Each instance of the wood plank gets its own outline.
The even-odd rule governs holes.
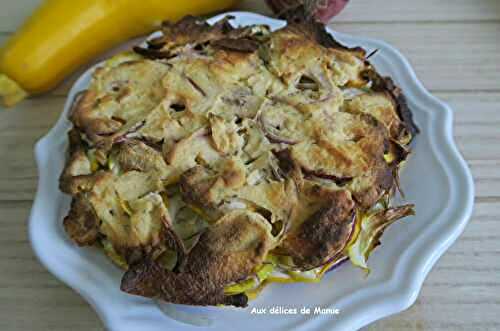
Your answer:
[[[0,146],[0,155],[2,155],[2,161],[0,164],[0,171],[4,173],[0,177],[0,200],[31,200],[36,189],[37,177],[36,166],[34,160],[33,150],[35,142],[49,130],[54,124],[62,110],[65,98],[59,98],[52,97],[41,100],[37,99],[27,100],[20,105],[15,109],[4,111],[0,111],[0,133],[1,139]]]
[[[482,167],[477,171],[487,171],[483,175],[491,174],[495,172],[495,168],[498,169],[494,162],[482,162],[486,160],[496,160],[500,159],[498,144],[500,137],[500,132],[498,129],[500,121],[500,114],[499,110],[500,98],[500,93],[435,93],[438,97],[449,103],[452,108],[455,112],[454,121],[454,134],[459,147],[466,159],[470,162],[472,167]],[[488,189],[486,184],[483,189]],[[485,169],[490,167],[491,171]]]
[[[500,269],[500,251],[497,244],[498,211],[500,207],[500,199],[494,202],[477,202],[472,220],[461,237],[438,262],[426,281],[416,304],[406,312],[375,324],[366,330],[425,330],[429,329],[450,330],[493,330],[499,328],[498,319],[495,313],[500,307],[500,283],[497,276]],[[0,237],[0,243],[3,248],[0,254],[0,300],[0,312],[12,318],[0,319],[0,328],[4,330],[25,329],[48,330],[101,330],[102,326],[96,315],[86,303],[75,293],[48,273],[34,257],[28,242],[26,221],[32,202],[0,202],[0,221],[3,227]],[[462,314],[468,318],[464,320],[453,318]]]
[[[339,23],[331,25],[335,30],[353,35],[369,37],[386,41],[401,51],[409,60],[420,79],[428,89],[445,91],[462,90],[500,90],[498,75],[500,71],[500,63],[498,54],[500,54],[500,23],[472,23],[468,24],[456,23],[430,23],[361,24],[349,24]]]
[[[34,10],[43,0],[17,0],[15,1],[2,1],[1,5],[0,16],[0,32],[11,32],[16,30],[22,23]]]
[[[500,23],[472,23],[468,24],[450,23],[431,23],[421,24],[417,23],[379,24],[352,24],[339,23],[332,25],[336,30],[354,35],[369,37],[386,41],[400,50],[411,62],[417,74],[426,87],[432,90],[447,91],[467,91],[471,90],[500,91],[500,85],[498,81],[498,72],[500,72],[500,63],[498,55],[500,51]],[[52,93],[58,95],[66,95],[74,80],[90,65],[86,66],[70,77]],[[0,43],[7,35],[0,36]]]
[[[411,62],[417,74],[427,88],[434,90],[447,91],[459,90],[463,91],[472,90],[487,90],[500,91],[500,85],[498,81],[498,72],[500,72],[500,62],[498,56],[500,52],[500,23],[472,23],[468,24],[450,23],[398,23],[393,25],[381,24],[352,24],[338,23],[331,26],[341,32],[383,40],[398,48]],[[52,93],[58,95],[65,95],[75,80],[87,67],[114,52],[112,51],[89,63],[69,77]],[[7,35],[0,35],[0,44],[6,39]]]
[[[474,178],[475,188],[476,193],[478,197],[498,197],[500,192],[500,160],[468,160],[468,163],[471,169]],[[499,156],[500,154],[499,149],[497,144],[496,155]],[[487,147],[488,150],[489,148],[493,153],[496,149]],[[469,149],[462,149],[463,150],[469,151]],[[499,139],[497,138],[496,142],[498,143]]]
[[[93,310],[78,294],[51,275],[38,261],[32,251],[27,238],[27,221],[31,207],[29,202],[11,202],[7,203],[0,203],[0,221],[2,228],[0,235],[0,244],[3,248],[0,252],[0,303],[0,330],[72,330],[76,331],[93,330],[104,330],[102,324]]]
[[[500,283],[498,279],[500,268],[500,255],[498,229],[500,217],[500,156],[498,147],[500,118],[500,86],[498,82],[500,42],[500,0],[420,0],[386,0],[382,2],[366,0],[353,0],[332,24],[337,31],[385,40],[400,49],[414,65],[417,73],[427,87],[439,92],[437,96],[449,102],[455,110],[455,136],[459,147],[468,161],[475,179],[477,197],[473,217],[462,236],[438,262],[426,281],[416,304],[407,311],[369,326],[365,330],[500,330],[499,318],[496,312],[500,310]],[[3,227],[0,239],[3,248],[0,252],[0,312],[0,330],[103,330],[102,324],[89,306],[75,293],[48,273],[37,261],[28,245],[26,223],[37,181],[32,149],[34,142],[48,130],[56,120],[65,100],[52,95],[26,101],[11,112],[0,112],[0,221]],[[7,36],[1,32],[13,31],[39,0],[4,1],[0,6],[0,45]],[[268,13],[263,1],[243,0],[242,8]],[[55,91],[55,95],[65,96],[78,72]]]
[[[495,0],[481,0],[477,1],[465,0],[443,0],[438,2],[431,0],[414,1],[410,0],[385,0],[382,7],[379,2],[368,0],[352,0],[340,14],[333,19],[333,22],[344,23],[358,23],[362,22],[379,23],[410,22],[444,22],[499,21],[498,13],[500,9],[500,3]],[[253,11],[272,16],[273,14],[263,1],[245,0],[236,7],[241,10]]]
[[[50,129],[62,110],[65,100],[62,96],[39,99],[30,99],[20,105],[16,109],[0,112],[0,153],[3,157],[0,166],[0,200],[31,200],[36,189],[37,181],[37,173],[33,155],[33,144]],[[455,111],[455,136],[459,147],[471,167],[476,183],[476,191],[479,197],[500,196],[500,174],[499,170],[500,157],[498,146],[499,137],[498,124],[498,104],[500,104],[500,93],[437,93],[439,97],[449,102]]]
[[[430,273],[414,306],[402,313],[375,323],[364,329],[372,331],[427,330],[498,330],[500,326],[497,312],[500,308],[500,283],[497,276],[500,271],[500,251],[495,243],[499,238],[495,239],[493,234],[498,233],[498,214],[499,202],[494,203],[484,202],[476,203],[474,214],[469,224],[461,237],[439,261]]]
[[[407,0],[384,0],[383,6],[378,2],[370,0],[352,0],[340,15],[334,19],[338,22],[378,22],[451,21],[485,21],[498,20],[498,13],[500,9],[500,3],[495,0],[444,0],[440,1],[426,0],[419,1]],[[0,12],[0,32],[12,32],[21,24],[23,20],[31,14],[41,0],[18,0],[16,1],[5,1],[1,4],[2,8]],[[235,8],[241,10],[254,11],[269,15],[270,11],[263,1],[244,0]]]
[[[334,18],[334,22],[387,22],[387,23],[416,21],[414,22],[454,21],[459,22],[499,20],[500,2],[496,0],[442,0],[438,1],[432,0],[423,0],[419,1],[407,0],[384,0],[384,2],[368,0],[351,0],[347,6],[338,16]]]

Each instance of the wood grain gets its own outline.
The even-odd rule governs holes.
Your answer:
[[[500,199],[493,201],[477,202],[472,221],[460,239],[439,261],[428,277],[416,304],[406,312],[377,323],[366,329],[373,330],[493,330],[498,326],[498,317],[495,313],[500,307],[498,296],[500,289],[500,283],[497,276],[500,271],[500,252],[497,243],[500,238],[494,235],[498,226],[498,211],[500,207]],[[1,316],[10,317],[0,319],[0,330],[67,330],[72,327],[78,330],[100,330],[101,326],[94,314],[80,298],[41,267],[36,261],[27,241],[26,222],[31,202],[25,202],[0,202],[1,215],[0,220],[4,226],[0,240],[3,249],[0,253],[0,267],[3,271],[0,275],[0,306]]]
[[[443,0],[439,1],[429,0],[414,1],[410,0],[384,0],[382,6],[380,1],[366,0],[351,0],[346,9],[335,18],[335,22],[348,23],[374,23],[417,22],[476,22],[499,21],[500,3],[496,0]],[[244,0],[237,8],[243,10],[256,11],[263,14],[271,14],[270,10],[264,3],[264,1]]]
[[[413,66],[417,74],[427,88],[436,91],[462,91],[475,90],[500,92],[500,83],[498,77],[500,70],[500,22],[472,23],[413,23],[376,24],[366,23],[347,24],[343,23],[332,23],[331,26],[334,30],[358,36],[370,37],[388,42],[401,51],[408,59]],[[74,81],[91,63],[90,63],[71,76],[52,93],[56,95],[66,95]],[[0,35],[0,42],[5,39],[8,35]],[[93,61],[93,63],[98,62],[103,56]]]
[[[428,89],[441,91],[458,90],[500,90],[498,75],[500,71],[500,23],[425,23],[362,24],[332,24],[332,28],[341,32],[384,40],[399,49],[410,61],[419,77]]]
[[[39,264],[30,247],[27,236],[27,220],[31,206],[31,202],[0,202],[0,222],[2,226],[2,233],[0,237],[0,271],[0,324],[0,330],[89,330],[103,330],[102,325],[89,305],[74,292],[51,275]]]
[[[386,22],[445,22],[456,21],[461,22],[482,21],[499,21],[500,2],[496,0],[422,0],[418,1],[408,0],[384,0],[382,6],[380,1],[366,0],[351,0],[346,9],[336,18],[337,22],[355,23],[360,22],[371,22],[375,23]],[[5,0],[1,2],[0,21],[0,32],[12,32],[18,27],[26,16],[34,10],[41,0],[21,0],[11,1]],[[267,14],[271,13],[263,0],[244,0],[234,9],[252,11]]]
[[[415,67],[418,76],[433,93],[450,104],[454,110],[454,127],[456,140],[472,171],[476,187],[476,200],[473,217],[462,236],[438,262],[425,282],[416,304],[407,311],[374,323],[365,330],[416,330],[500,330],[500,278],[500,256],[498,227],[500,219],[500,85],[498,77],[500,70],[500,0],[423,0],[419,1],[403,0],[352,0],[345,11],[333,22],[332,27],[338,31],[385,40],[400,49]],[[33,157],[33,144],[53,125],[62,109],[68,89],[74,80],[75,74],[52,94],[28,100],[12,110],[0,112],[0,221],[3,227],[0,233],[0,330],[103,330],[103,326],[94,312],[77,294],[49,274],[36,260],[29,245],[26,223],[37,183],[36,169]],[[40,0],[0,1],[0,45],[40,1]],[[262,1],[244,0],[239,8],[269,13]]]

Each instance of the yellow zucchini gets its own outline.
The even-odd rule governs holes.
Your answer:
[[[134,0],[45,0],[35,12],[4,46],[0,52],[0,101],[7,106],[12,106],[29,95],[43,93],[53,88],[73,71],[107,49],[131,38],[149,33],[158,28],[163,20],[175,21],[188,14],[199,15],[225,9],[234,4],[238,0],[205,0],[183,1],[147,0],[138,1]]]

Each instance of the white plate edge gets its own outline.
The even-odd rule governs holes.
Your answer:
[[[454,169],[450,169],[450,165],[441,162],[444,167],[453,174],[455,178],[462,178],[462,197],[456,197],[456,201],[461,201],[464,208],[455,215],[448,215],[448,219],[453,216],[454,221],[446,224],[449,228],[445,233],[441,232],[440,239],[433,245],[426,245],[419,254],[415,269],[419,271],[411,274],[409,282],[397,281],[394,276],[387,282],[380,283],[378,287],[390,290],[390,299],[386,296],[378,304],[383,305],[384,309],[377,308],[377,312],[370,311],[369,307],[362,307],[360,313],[366,316],[362,318],[351,316],[350,320],[342,324],[348,329],[358,329],[376,320],[401,311],[409,307],[416,299],[423,283],[428,273],[437,260],[456,239],[462,232],[472,212],[474,186],[470,172],[453,139],[452,128],[452,111],[449,106],[432,95],[426,90],[416,76],[408,61],[394,48],[384,42],[367,38],[354,37],[345,34],[333,33],[341,39],[351,39],[380,45],[390,52],[392,57],[397,60],[404,70],[399,73],[403,76],[408,75],[403,81],[404,85],[413,86],[411,91],[420,94],[418,98],[406,88],[405,93],[408,100],[420,104],[430,104],[432,109],[439,108],[442,112],[443,140],[442,151],[448,154],[454,161]],[[61,272],[51,265],[48,258],[36,244],[37,240],[33,230],[34,224],[33,220],[39,207],[40,199],[40,184],[37,190],[30,216],[29,227],[29,235],[32,246],[39,260],[57,277],[67,283],[71,283]],[[117,320],[111,316],[115,314],[86,294],[84,290],[76,286],[69,285],[86,299],[96,311],[108,329],[115,329]],[[40,168],[42,161],[42,144],[58,132],[65,119],[61,116],[54,127],[36,143],[35,153],[40,179],[43,174]],[[255,18],[269,20],[270,18],[257,14],[245,12],[229,12],[210,18],[211,22],[216,21],[225,16],[230,15],[240,18]],[[325,327],[324,323],[317,323],[313,326],[310,322],[306,326],[318,329]],[[72,90],[69,94],[65,109],[68,107],[74,94]],[[402,267],[398,264],[398,275],[401,271]],[[451,173],[447,172],[449,178]]]

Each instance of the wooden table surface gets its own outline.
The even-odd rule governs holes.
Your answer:
[[[474,214],[464,233],[437,263],[426,280],[417,302],[407,311],[377,322],[365,329],[372,330],[500,330],[500,63],[500,0],[386,0],[382,1],[352,0],[346,9],[331,25],[336,30],[356,35],[372,37],[384,40],[400,49],[409,59],[423,83],[432,93],[449,103],[454,110],[455,138],[473,173],[476,186]],[[103,330],[102,324],[90,307],[81,297],[47,272],[34,256],[27,239],[27,220],[37,184],[37,174],[33,156],[33,144],[52,127],[61,112],[68,88],[74,80],[74,76],[53,92],[41,97],[30,99],[9,111],[0,111],[0,248],[0,330]],[[40,1],[34,0],[0,0],[0,43],[7,38]],[[261,1],[245,1],[241,8],[268,13]]]

